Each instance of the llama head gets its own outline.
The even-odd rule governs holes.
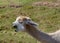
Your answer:
[[[17,29],[15,30],[16,32],[21,31],[25,31],[26,30],[25,25],[28,24],[29,24],[36,27],[37,25],[38,24],[34,22],[28,17],[24,16],[21,16],[17,17],[15,21],[13,23],[13,27]]]

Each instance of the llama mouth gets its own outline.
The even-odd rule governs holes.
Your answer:
[[[15,32],[18,32],[16,29]]]

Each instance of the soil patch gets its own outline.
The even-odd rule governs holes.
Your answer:
[[[34,6],[43,6],[54,7],[60,7],[60,3],[56,2],[52,2],[44,1],[46,2],[42,1],[44,2],[35,2],[31,4]]]

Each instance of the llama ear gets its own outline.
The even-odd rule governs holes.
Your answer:
[[[25,23],[28,24],[32,25],[33,26],[38,26],[38,24],[34,22],[29,18],[24,18]]]
[[[32,21],[28,21],[28,24],[35,26],[38,26],[38,24]]]

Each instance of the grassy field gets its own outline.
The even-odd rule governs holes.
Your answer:
[[[50,6],[52,7],[45,6],[41,5],[43,6],[33,6],[32,7],[33,3],[41,1],[39,2],[43,1],[47,1],[50,2],[55,3],[59,2],[59,0],[55,1],[57,0],[0,0],[0,39],[0,43],[41,43],[35,39],[25,32],[21,32],[15,33],[13,28],[12,27],[12,22],[14,21],[17,16],[23,15],[31,17],[32,20],[39,24],[39,26],[38,26],[41,31],[48,32],[52,32],[57,30],[60,29],[60,7],[56,7]],[[14,7],[8,7],[11,5],[16,5],[14,6],[19,5],[23,6],[18,8]],[[1,7],[5,6],[5,8],[1,8]]]

